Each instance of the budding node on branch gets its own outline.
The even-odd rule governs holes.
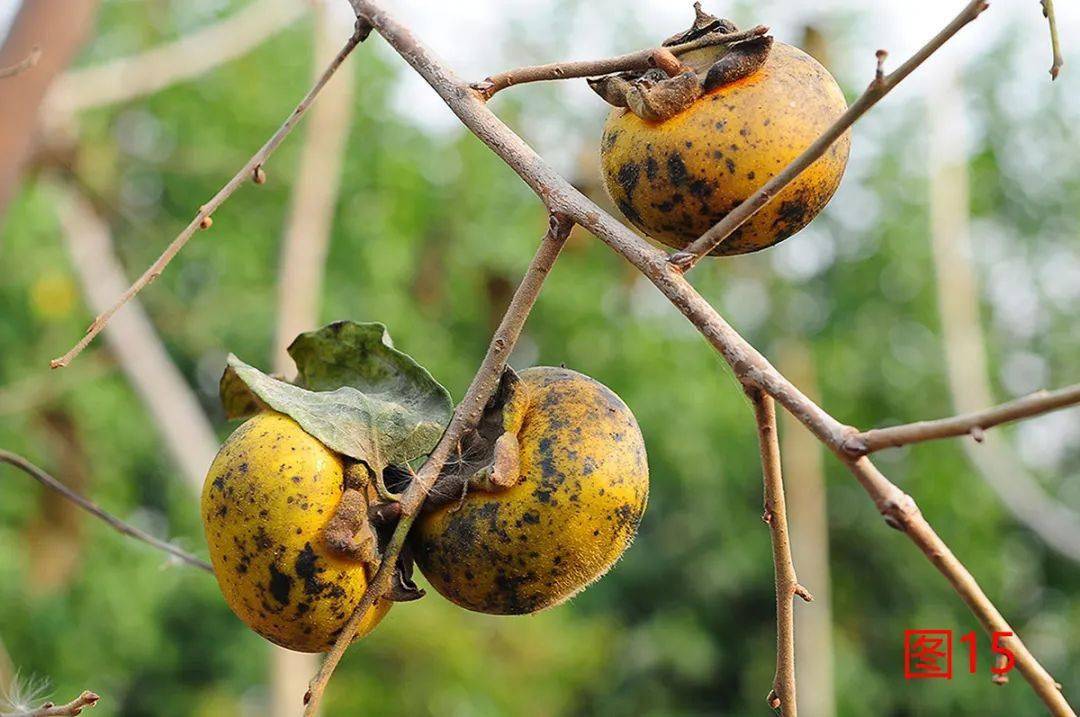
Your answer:
[[[208,229],[212,226],[213,222],[212,217],[208,216],[204,216],[200,221],[199,225],[201,229]]]

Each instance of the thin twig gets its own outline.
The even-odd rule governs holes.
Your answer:
[[[776,666],[772,688],[767,698],[768,705],[774,709],[779,708],[783,717],[795,717],[797,713],[795,667],[793,599],[797,595],[809,601],[810,595],[798,582],[793,563],[788,531],[787,517],[774,400],[760,389],[750,387],[746,391],[753,405],[757,427],[764,488],[764,508],[763,519],[770,528],[774,569],[777,633]]]
[[[39,47],[35,46],[27,56],[21,60],[9,66],[0,68],[0,79],[12,77],[22,73],[36,65],[41,56],[41,51]]]
[[[1048,20],[1050,31],[1053,58],[1051,67],[1049,71],[1052,80],[1056,80],[1064,63],[1064,61],[1061,51],[1060,43],[1053,0],[1041,0],[1041,4],[1044,17]]]
[[[965,7],[947,26],[894,71],[886,75],[881,69],[885,55],[883,51],[878,52],[875,78],[860,97],[800,155],[701,236],[681,251],[673,253],[669,260],[683,272],[690,270],[701,258],[707,255],[778,195],[782,190],[826,152],[855,122],[965,26],[976,19],[989,5],[985,0],[971,0]]]
[[[219,447],[217,436],[194,391],[172,359],[151,319],[137,299],[132,299],[124,312],[114,318],[104,339],[111,353],[116,359],[125,377],[143,404],[168,453],[188,486],[196,496],[200,494],[206,473]],[[110,227],[96,211],[90,201],[71,185],[49,181],[57,196],[55,203],[63,240],[87,304],[94,311],[105,310],[116,295],[128,285],[128,279],[116,254]]]
[[[748,30],[729,33],[710,33],[694,40],[677,45],[649,48],[618,56],[598,60],[568,61],[516,68],[493,75],[480,82],[474,83],[470,87],[480,92],[485,99],[489,99],[498,92],[509,87],[533,82],[591,77],[629,71],[642,71],[659,66],[672,77],[682,71],[682,66],[678,59],[679,55],[701,47],[718,44],[735,42],[766,34],[768,30],[767,26],[759,25]]]
[[[65,115],[95,107],[130,101],[138,97],[158,92],[172,85],[193,79],[251,51],[280,32],[292,26],[307,10],[308,3],[297,0],[254,0],[223,20],[195,30],[175,40],[134,55],[109,60],[99,64],[71,70],[60,76],[49,90],[45,101],[46,113],[58,113]]]
[[[210,573],[214,572],[210,564],[192,555],[170,543],[159,539],[142,530],[123,521],[109,513],[90,500],[80,495],[20,455],[0,449],[0,463],[7,463],[29,475],[40,483],[71,501],[92,515],[100,519],[121,534],[134,538],[171,555],[182,562]]]
[[[100,700],[100,696],[90,691],[84,691],[75,699],[65,705],[56,705],[48,701],[36,709],[7,713],[0,713],[0,717],[69,717],[81,714],[84,709],[92,707]]]
[[[379,568],[363,597],[312,681],[305,697],[305,716],[310,717],[316,713],[326,686],[347,647],[351,644],[362,619],[376,599],[388,591],[398,555],[403,546],[411,525],[444,465],[466,432],[477,426],[485,407],[497,388],[508,358],[538,297],[544,282],[559,255],[573,225],[559,214],[549,216],[549,227],[510,303],[490,343],[485,356],[465,395],[456,408],[450,423],[438,444],[401,498],[402,514]]]
[[[852,456],[860,456],[886,448],[897,447],[919,442],[959,436],[970,436],[978,442],[982,441],[982,431],[1006,423],[1021,420],[1080,404],[1080,383],[1054,391],[1042,391],[981,411],[963,414],[947,418],[917,422],[866,431],[851,435],[845,446]]]
[[[1007,642],[1017,656],[1018,669],[1055,716],[1075,716],[1052,677],[1031,654],[1006,622],[964,566],[957,559],[942,561],[936,551],[949,551],[920,515],[914,501],[878,472],[866,456],[853,463],[842,447],[851,430],[829,415],[781,375],[761,354],[740,336],[667,260],[667,256],[597,206],[548,165],[535,151],[491,112],[482,97],[420,43],[418,39],[375,0],[350,0],[360,17],[364,18],[435,90],[458,118],[526,182],[551,210],[565,215],[597,236],[633,264],[685,315],[727,362],[741,383],[763,389],[793,414],[846,464],[879,508],[900,501],[915,512],[909,518],[913,529],[905,532],[944,575],[984,626],[1013,632]]]
[[[237,189],[250,179],[254,178],[272,153],[292,130],[311,105],[318,94],[352,50],[366,37],[369,30],[363,23],[358,21],[354,33],[301,101],[285,121],[271,137],[212,199],[201,207],[195,217],[133,285],[122,294],[112,307],[96,317],[83,338],[65,355],[50,362],[52,368],[66,367],[98,335],[112,317],[123,305],[160,275],[164,269],[199,229],[209,229],[212,223],[211,216]]]

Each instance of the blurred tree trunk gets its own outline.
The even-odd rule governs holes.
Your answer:
[[[330,81],[308,115],[298,173],[295,178],[290,210],[281,245],[278,286],[278,312],[273,367],[276,373],[292,375],[294,367],[285,349],[297,334],[315,328],[318,324],[326,259],[340,186],[342,166],[352,121],[355,73],[353,64],[345,63]],[[317,668],[317,656],[272,647],[270,711],[270,717],[294,717],[302,711],[301,698]],[[317,75],[337,52],[351,31],[351,18],[336,11],[349,6],[340,2],[340,8],[320,3],[315,14],[313,72]]]
[[[831,583],[829,553],[828,514],[822,446],[804,426],[785,411],[781,413],[781,451],[788,507],[788,518],[793,561],[800,580],[815,597],[811,604],[795,600],[795,647],[798,684],[797,707],[801,713],[818,717],[832,717],[835,713],[834,678],[834,655],[832,634]],[[805,342],[791,338],[780,346],[778,352],[778,369],[816,402],[820,402],[816,372],[812,356]]]
[[[82,513],[79,507],[55,491],[43,491],[40,500],[40,509],[26,530],[27,554],[27,584],[31,590],[41,593],[52,593],[68,584],[78,568],[82,545]],[[72,416],[60,408],[48,408],[41,412],[41,420],[50,454],[56,459],[54,475],[66,485],[81,494],[87,495],[90,481],[89,461]]]
[[[22,166],[30,150],[39,125],[38,114],[43,97],[55,77],[66,68],[81,47],[92,26],[98,0],[24,0],[6,40],[0,50],[0,68],[13,65],[26,57],[37,47],[42,51],[36,66],[14,76],[0,79],[0,189],[0,225],[2,225],[6,210],[18,184]]]
[[[938,303],[949,390],[955,412],[961,413],[981,410],[997,402],[993,392],[980,313],[980,294],[974,265],[970,228],[969,184],[964,127],[963,96],[955,73],[946,69],[926,105],[930,137],[929,159],[931,236]],[[969,459],[1014,517],[1059,553],[1080,563],[1080,513],[1054,499],[1023,465],[1000,431],[987,431],[981,444],[971,440],[960,441]]]

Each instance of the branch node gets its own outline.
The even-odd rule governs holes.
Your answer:
[[[205,230],[210,228],[213,224],[213,220],[211,216],[208,215],[201,218],[199,224],[200,229]]]
[[[252,171],[252,180],[255,184],[260,185],[265,184],[267,177],[263,168],[262,164],[257,164]]]
[[[781,705],[781,701],[775,689],[771,689],[768,694],[766,698],[766,702],[769,707],[774,710],[780,709]]]
[[[884,84],[885,77],[884,68],[884,63],[888,56],[888,52],[883,49],[878,49],[875,54],[876,58],[875,85],[880,86]]]
[[[793,589],[794,594],[803,600],[804,602],[809,603],[814,600],[813,595],[803,585],[796,583]]]
[[[698,258],[694,253],[687,251],[677,251],[668,256],[667,260],[670,265],[680,273],[685,273],[693,268]]]
[[[978,443],[983,443],[985,439],[985,432],[983,428],[979,426],[972,426],[969,432],[969,434],[974,441]]]

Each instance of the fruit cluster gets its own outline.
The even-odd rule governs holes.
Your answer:
[[[401,512],[398,497],[439,440],[453,412],[448,392],[412,359],[393,348],[383,325],[340,322],[299,337],[289,350],[300,372],[293,383],[276,380],[231,357],[220,390],[228,416],[249,419],[228,439],[212,465],[203,490],[202,513],[213,566],[228,604],[245,623],[269,640],[294,650],[315,652],[330,649],[382,563]],[[438,593],[465,609],[494,614],[529,614],[564,602],[607,572],[632,541],[648,501],[648,469],[643,439],[631,410],[611,391],[594,379],[563,368],[540,367],[508,373],[478,426],[458,445],[457,458],[444,468],[394,565],[394,586],[363,615],[360,636],[374,628],[393,604],[423,596],[411,579],[414,563]],[[601,162],[609,195],[629,220],[648,235],[679,249],[711,227],[793,160],[845,110],[844,97],[828,72],[805,53],[764,35],[765,27],[746,33],[698,8],[694,26],[663,43],[675,60],[672,68],[617,73],[588,82],[612,106],[601,144]],[[846,135],[712,252],[736,255],[773,245],[803,228],[828,202],[843,175],[849,147]]]
[[[394,411],[431,389],[409,383],[431,381],[386,368],[387,355],[401,364],[411,360],[381,342],[359,341],[358,336],[385,332],[381,325],[337,324],[300,337],[291,350],[302,370],[298,385],[277,381],[232,358],[222,384],[223,399],[230,414],[256,412],[228,438],[209,470],[202,495],[202,515],[214,570],[228,605],[248,626],[272,642],[297,651],[318,652],[330,649],[381,563],[387,540],[401,512],[392,510],[399,492],[411,477],[414,451],[431,450],[432,441],[402,453],[378,411]],[[527,614],[562,603],[605,573],[631,544],[648,498],[648,470],[643,438],[631,411],[612,391],[589,377],[564,368],[537,367],[506,375],[500,398],[488,407],[484,429],[471,435],[462,459],[447,467],[436,486],[459,486],[446,500],[432,500],[414,524],[392,593],[380,597],[364,617],[358,636],[372,630],[395,602],[422,596],[410,580],[412,560],[439,594],[467,609],[494,614]],[[364,386],[388,405],[377,408],[358,399],[357,377],[379,363],[386,372],[379,389],[394,386],[403,403],[388,401],[386,391]],[[331,391],[309,391],[315,376],[345,376],[339,343],[349,352],[353,377]],[[418,415],[409,435],[426,420],[441,424],[448,414],[437,408],[435,417]],[[365,407],[340,414],[341,404]],[[367,434],[348,446],[346,435]],[[396,411],[394,425],[410,412]],[[318,343],[319,355],[304,351]]]

